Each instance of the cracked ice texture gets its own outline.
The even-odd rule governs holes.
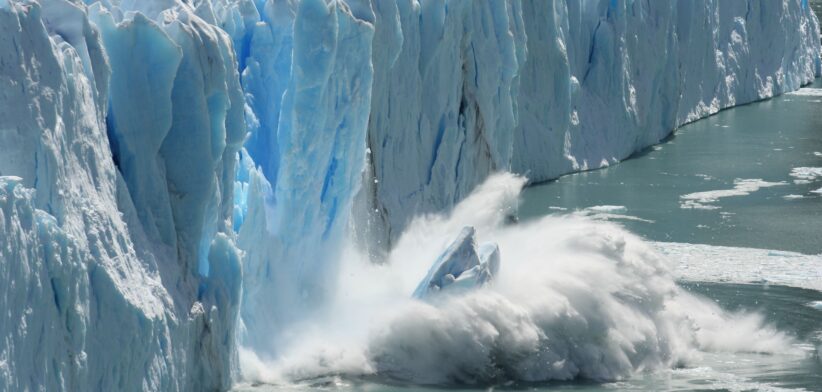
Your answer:
[[[368,140],[371,175],[377,183],[365,191],[370,222],[383,225],[376,240],[383,249],[394,240],[414,215],[450,208],[492,171],[510,170],[527,176],[532,181],[544,181],[572,172],[610,165],[668,136],[676,127],[726,108],[798,89],[819,74],[819,27],[815,15],[802,0],[766,1],[550,1],[530,0],[503,2],[467,1],[375,1],[374,84]]]
[[[5,310],[0,325],[0,390],[181,390],[226,388],[230,382],[241,273],[240,257],[225,223],[233,209],[232,197],[235,155],[243,138],[242,105],[233,113],[230,108],[233,97],[243,98],[236,75],[230,85],[235,60],[226,34],[202,21],[186,6],[176,3],[174,12],[164,14],[161,22],[111,8],[112,16],[102,7],[61,0],[45,0],[39,3],[0,1],[0,225],[0,307]],[[220,273],[209,276],[194,269],[198,263]],[[190,110],[174,110],[174,100],[186,103]]]
[[[249,137],[245,145],[251,158],[260,165],[260,170],[251,170],[247,204],[248,213],[240,230],[240,245],[246,252],[243,308],[244,344],[275,352],[272,345],[280,326],[286,325],[306,309],[319,305],[332,290],[336,267],[328,255],[335,253],[347,227],[353,197],[359,186],[364,163],[373,71],[371,61],[373,31],[370,10],[364,15],[357,14],[357,9],[346,4],[319,0],[306,0],[299,2],[267,2],[260,15],[261,21],[254,25],[253,36],[237,50],[249,52],[242,75],[249,106],[247,118]]]

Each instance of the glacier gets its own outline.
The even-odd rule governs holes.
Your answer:
[[[241,282],[241,255],[229,226],[236,155],[244,134],[242,97],[228,35],[181,7],[174,22],[160,25],[140,13],[122,13],[62,0],[0,3],[0,65],[0,159],[2,227],[2,329],[0,390],[177,390],[224,389],[230,387]],[[203,266],[218,273],[211,275],[198,270]]]
[[[366,211],[376,211],[369,221],[382,225],[375,242],[389,248],[412,216],[450,208],[493,171],[507,170],[526,175],[532,182],[546,181],[567,173],[609,166],[666,137],[677,127],[729,107],[795,90],[819,74],[818,21],[804,1],[698,1],[647,2],[639,1],[550,1],[492,2],[446,2],[398,2],[396,7],[375,1],[376,25],[374,93],[369,133],[371,176],[379,183],[364,196],[370,199]]]
[[[342,251],[352,235],[377,263],[386,261],[415,217],[453,209],[492,174],[509,170],[536,182],[613,164],[667,137],[676,127],[730,107],[795,90],[820,75],[819,23],[805,0],[653,1],[619,0],[549,1],[383,0],[0,0],[0,310],[0,390],[225,390],[239,377],[238,345],[248,348],[261,358],[277,358],[299,322],[321,311],[338,290]],[[478,257],[477,283],[495,274],[500,254],[482,246]],[[442,236],[453,239],[460,227]]]

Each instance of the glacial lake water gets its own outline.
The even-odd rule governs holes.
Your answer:
[[[707,356],[699,367],[641,376],[625,382],[595,386],[570,386],[559,390],[795,390],[822,391],[822,362],[813,347],[822,344],[822,306],[811,307],[822,295],[818,290],[822,285],[822,83],[817,82],[798,92],[727,110],[682,127],[667,141],[609,168],[570,175],[528,188],[524,193],[519,212],[521,221],[548,214],[579,214],[616,222],[656,244],[664,254],[669,248],[676,257],[689,254],[701,270],[690,271],[694,266],[682,265],[680,270],[687,271],[681,285],[716,301],[726,308],[759,311],[769,322],[799,339],[809,352],[805,358],[796,358],[750,354],[719,354]],[[736,283],[710,283],[686,281],[688,275],[718,281],[728,280]],[[733,263],[728,261],[739,254],[752,256],[739,258]],[[744,272],[727,271],[741,265]],[[757,269],[766,271],[757,276]]]
[[[816,254],[822,253],[822,88],[822,83],[817,83],[799,92],[727,110],[682,127],[667,142],[652,147],[630,159],[608,168],[565,176],[551,182],[530,187],[525,193],[520,210],[521,219],[575,209],[591,214],[611,214],[630,230],[654,241],[681,242],[729,246],[761,248]]]
[[[728,353],[704,353],[700,360],[680,369],[638,374],[627,380],[608,383],[577,382],[540,384],[513,384],[497,386],[488,390],[577,391],[762,391],[822,391],[822,362],[818,350],[822,343],[822,163],[822,82],[818,81],[799,92],[730,109],[680,128],[670,139],[610,168],[564,176],[554,181],[531,186],[523,192],[517,218],[522,222],[548,215],[578,214],[618,223],[654,243],[660,251],[679,261],[680,285],[690,291],[711,298],[726,309],[759,312],[767,322],[796,339],[797,354],[775,355]],[[288,386],[243,386],[240,391],[328,390],[397,391],[440,391],[416,386],[386,385],[381,381],[329,377]]]

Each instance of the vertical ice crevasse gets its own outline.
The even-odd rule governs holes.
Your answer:
[[[372,78],[371,48],[374,32],[372,11],[366,2],[350,8],[347,3],[307,0],[292,5],[273,2],[265,3],[265,21],[256,25],[243,76],[252,110],[260,126],[252,132],[246,147],[251,158],[269,162],[249,174],[247,214],[239,233],[239,244],[246,251],[241,341],[264,355],[274,353],[278,335],[293,321],[320,305],[333,289],[339,248],[347,227],[353,198],[359,187],[365,159],[365,139],[370,107]],[[252,83],[269,83],[267,89]],[[278,101],[272,91],[282,91]],[[260,50],[260,45],[278,50]],[[288,68],[282,64],[286,59],[291,60]],[[268,11],[277,6],[282,13]]]
[[[491,172],[509,170],[513,148],[512,141],[520,107],[517,101],[521,85],[520,70],[526,58],[522,1],[492,2],[475,1],[419,2],[411,0],[389,1],[375,0],[376,29],[385,33],[378,35],[374,45],[375,80],[368,137],[371,179],[367,182],[377,184],[360,196],[370,199],[363,211],[374,213],[369,217],[357,215],[383,227],[372,230],[379,247],[388,248],[414,215],[447,209],[463,198]]]

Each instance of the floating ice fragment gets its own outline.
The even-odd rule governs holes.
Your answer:
[[[822,178],[822,167],[798,167],[791,170],[790,176],[795,178],[794,183],[799,184],[807,184]]]
[[[677,279],[689,281],[744,283],[767,283],[814,290],[822,290],[822,255],[810,255],[787,251],[680,243],[656,242],[653,247],[672,260],[676,260],[675,275]]]
[[[710,204],[718,202],[722,198],[737,196],[746,196],[763,188],[785,185],[788,185],[785,181],[775,182],[769,182],[759,179],[736,179],[734,182],[734,188],[732,189],[707,191],[692,193],[680,196],[680,208],[687,209],[704,209],[709,210],[721,208]]]
[[[804,88],[791,92],[789,92],[788,95],[803,96],[814,96],[812,97],[822,96],[822,89],[818,88]]]
[[[624,206],[610,205],[596,205],[598,206],[594,206],[587,208],[589,210],[599,212],[622,212],[626,211],[626,207]]]

